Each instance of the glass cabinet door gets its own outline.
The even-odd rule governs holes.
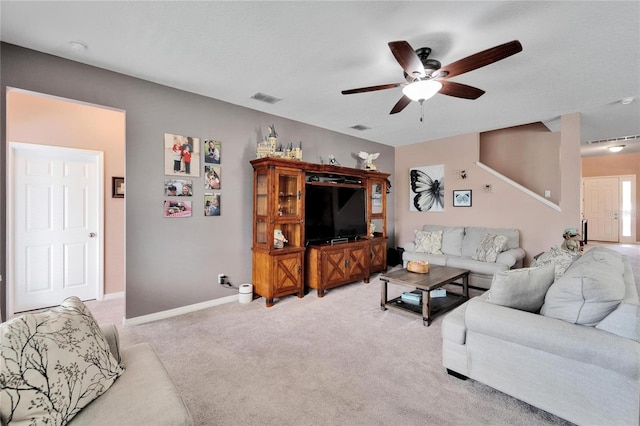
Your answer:
[[[268,226],[267,228],[268,205],[268,196],[267,173],[260,173],[256,175],[255,202],[255,212],[256,217],[255,232],[255,239],[257,244],[267,244]]]
[[[279,171],[276,176],[277,206],[277,215],[281,217],[296,217],[301,214],[300,210],[301,188],[300,184],[301,180],[299,171]]]
[[[280,238],[286,239],[283,244],[282,248],[298,248],[303,246],[302,205],[302,193],[303,175],[301,171],[284,168],[276,168],[275,175],[276,188],[275,207],[276,210],[275,217],[274,233],[280,231]]]
[[[383,214],[383,183],[378,182],[374,182],[371,186],[371,214],[374,215]]]

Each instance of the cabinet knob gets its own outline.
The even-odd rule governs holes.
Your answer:
[[[301,267],[299,264],[297,270],[299,276],[301,273]]]
[[[301,191],[299,190],[297,194],[298,198],[299,201],[301,198]]]

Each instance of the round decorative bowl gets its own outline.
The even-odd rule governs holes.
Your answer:
[[[425,261],[417,260],[412,260],[408,262],[407,266],[407,270],[411,272],[418,273],[428,273],[429,271],[429,263]]]

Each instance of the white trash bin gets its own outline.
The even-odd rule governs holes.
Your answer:
[[[251,303],[251,302],[253,298],[253,285],[251,284],[241,284],[239,288],[239,302],[245,304]]]

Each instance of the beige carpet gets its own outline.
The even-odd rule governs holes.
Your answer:
[[[472,380],[462,381],[447,375],[441,364],[441,317],[436,318],[430,327],[423,327],[421,319],[393,311],[380,311],[380,282],[376,275],[369,284],[355,283],[332,290],[320,300],[313,291],[301,299],[292,296],[281,298],[273,308],[266,308],[261,298],[247,305],[232,303],[161,321],[130,327],[119,326],[123,347],[144,341],[152,343],[174,379],[197,425],[546,425],[568,424],[562,420]],[[98,320],[118,318],[118,301],[88,303]],[[640,270],[635,268],[636,282],[640,284]],[[397,294],[406,288],[394,287]]]

